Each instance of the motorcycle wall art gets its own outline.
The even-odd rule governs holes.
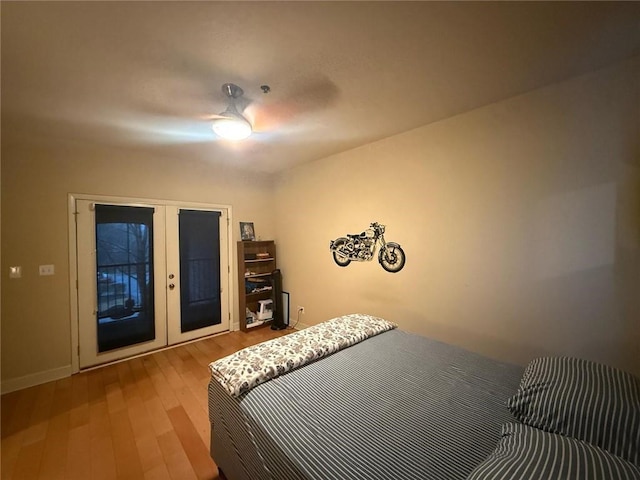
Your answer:
[[[406,258],[403,250],[398,243],[390,242],[386,242],[384,236],[385,226],[373,221],[368,229],[358,234],[348,234],[344,237],[340,237],[330,242],[330,247],[335,263],[341,267],[345,267],[353,261],[371,261],[375,256],[376,247],[379,243],[378,260],[383,269],[392,273],[397,273],[404,267]]]

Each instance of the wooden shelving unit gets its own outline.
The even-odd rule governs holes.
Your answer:
[[[274,240],[265,240],[261,241],[238,241],[237,248],[238,280],[240,327],[242,331],[268,323],[264,321],[256,321],[247,325],[245,312],[248,307],[253,313],[257,313],[260,300],[273,299],[273,291],[269,289],[254,292],[250,291],[253,284],[260,285],[260,280],[265,280],[265,286],[270,286],[269,277],[276,268],[276,248]]]

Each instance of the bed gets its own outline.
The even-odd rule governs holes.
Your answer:
[[[211,429],[211,456],[228,480],[282,480],[407,479],[462,480],[468,478],[516,478],[503,463],[510,458],[519,466],[518,447],[508,443],[530,433],[521,429],[522,422],[514,422],[514,411],[506,405],[521,386],[525,368],[488,358],[451,345],[402,331],[389,322],[366,315],[355,314],[337,318],[314,327],[249,348],[211,364],[212,378],[208,388]],[[632,464],[625,476],[610,476],[601,478],[640,478]],[[490,473],[504,476],[492,476],[477,470],[484,465]],[[486,461],[501,461],[499,469]],[[344,333],[355,325],[357,332]],[[546,438],[535,443],[546,444]]]

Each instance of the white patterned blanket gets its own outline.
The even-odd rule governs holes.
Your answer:
[[[244,349],[209,364],[212,375],[232,396],[237,397],[264,382],[279,376],[289,371],[348,347],[378,334],[397,327],[397,325],[380,318],[364,314],[353,314],[335,318],[298,332],[267,341]]]

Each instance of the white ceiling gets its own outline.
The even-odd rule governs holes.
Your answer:
[[[275,172],[448,117],[640,54],[640,2],[496,2],[1,2],[2,26],[2,142],[39,137],[141,148],[168,155],[185,155],[267,172]],[[242,143],[231,144],[215,138],[206,117],[223,111],[226,106],[220,87],[225,82],[238,83],[253,102],[245,112],[259,131]],[[259,89],[261,84],[271,85],[272,92],[265,95]]]

